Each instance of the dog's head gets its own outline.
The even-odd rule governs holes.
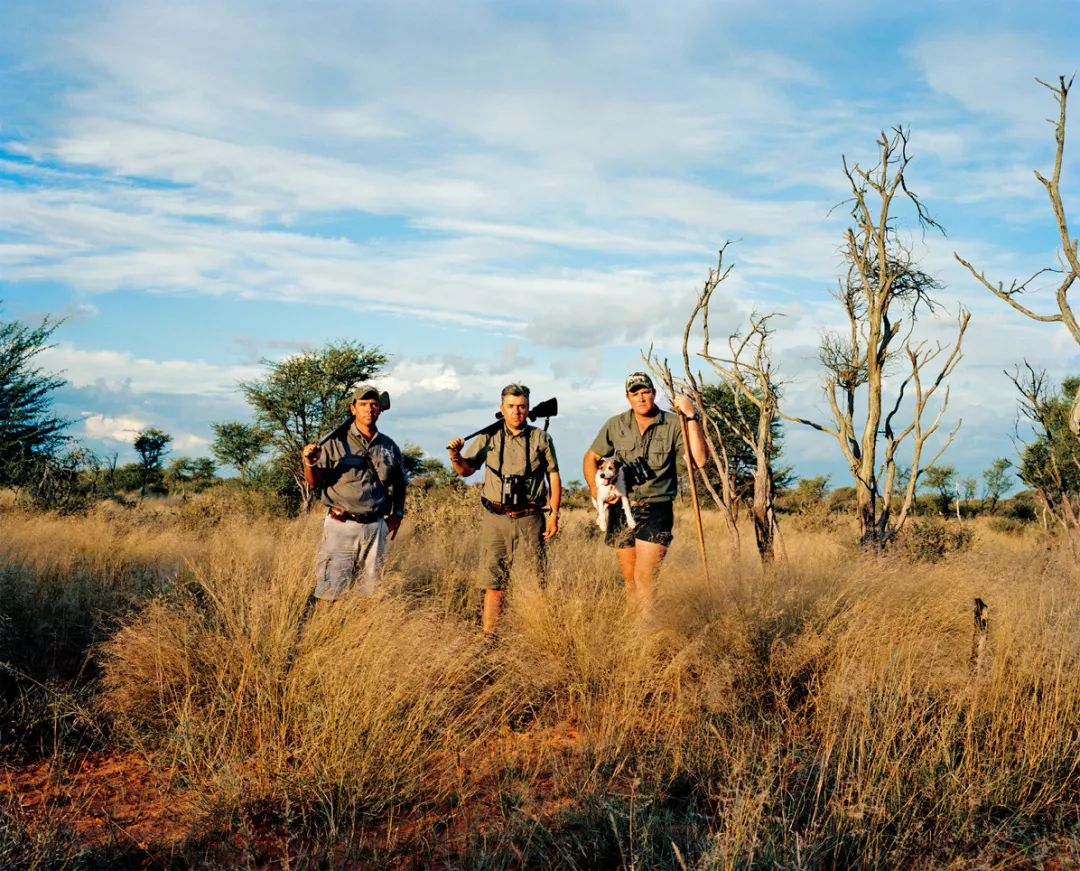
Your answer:
[[[601,460],[598,465],[597,475],[597,479],[605,484],[610,484],[614,482],[619,472],[619,461],[613,457],[609,457]]]

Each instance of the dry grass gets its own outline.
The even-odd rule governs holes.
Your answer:
[[[425,494],[393,552],[390,595],[375,601],[352,600],[320,611],[299,631],[319,524],[316,518],[187,529],[173,520],[101,514],[78,520],[5,513],[1,571],[28,619],[55,617],[48,600],[71,595],[101,615],[90,637],[103,674],[94,684],[97,705],[119,726],[112,739],[135,747],[210,797],[222,833],[255,824],[292,831],[287,851],[314,864],[448,863],[452,867],[666,867],[1013,866],[1071,848],[1077,823],[1080,747],[1080,610],[1077,569],[1069,553],[1041,536],[1004,535],[979,526],[973,549],[933,564],[863,558],[835,530],[787,532],[785,560],[765,578],[750,553],[732,561],[717,519],[708,517],[713,584],[704,581],[685,516],[662,576],[659,612],[645,627],[627,620],[613,558],[589,533],[587,515],[570,516],[552,555],[554,572],[545,591],[525,582],[513,591],[501,644],[489,649],[478,639],[471,586],[479,557],[471,529],[478,508],[468,495]],[[970,674],[971,602],[976,594],[991,604],[991,642],[982,674]]]

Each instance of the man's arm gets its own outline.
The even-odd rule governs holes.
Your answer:
[[[402,522],[405,504],[407,485],[407,479],[405,475],[403,459],[399,451],[395,451],[394,483],[391,488],[392,498],[392,514],[385,519],[390,540],[394,540]]]
[[[592,450],[588,449],[584,454],[583,463],[583,475],[587,486],[594,501],[597,499],[597,489],[595,481],[599,463],[602,458]]]
[[[558,471],[550,472],[548,477],[549,483],[550,499],[549,504],[550,508],[544,535],[545,540],[551,539],[557,534],[559,526],[559,516],[562,494],[561,477]]]
[[[465,443],[463,439],[459,437],[452,440],[448,446],[448,453],[453,471],[461,477],[469,477],[477,471],[477,467],[475,467],[461,455],[461,450]]]
[[[674,401],[677,411],[687,418],[687,433],[689,440],[689,449],[692,463],[697,470],[705,467],[708,457],[700,415],[696,410],[690,397],[684,394],[679,394]]]
[[[302,450],[301,455],[304,479],[309,488],[313,490],[318,489],[320,473],[317,463],[321,453],[321,448],[315,444],[308,444]]]

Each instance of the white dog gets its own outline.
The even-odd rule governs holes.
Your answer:
[[[621,463],[612,456],[601,460],[598,466],[595,481],[597,489],[597,498],[593,501],[597,508],[597,523],[602,531],[607,532],[608,518],[608,500],[612,494],[616,494],[620,499],[627,524],[629,528],[634,528],[636,524],[632,514],[630,502],[627,495],[626,479]]]

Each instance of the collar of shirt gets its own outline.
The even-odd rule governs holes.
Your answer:
[[[657,414],[650,419],[648,425],[642,431],[632,409],[630,409],[625,413],[627,421],[627,426],[634,432],[638,432],[643,439],[648,431],[654,427],[664,422],[666,413],[661,409],[657,409]]]
[[[357,442],[363,450],[367,450],[380,439],[381,434],[377,429],[369,441],[359,430],[355,421],[349,426],[348,435],[349,439]]]

